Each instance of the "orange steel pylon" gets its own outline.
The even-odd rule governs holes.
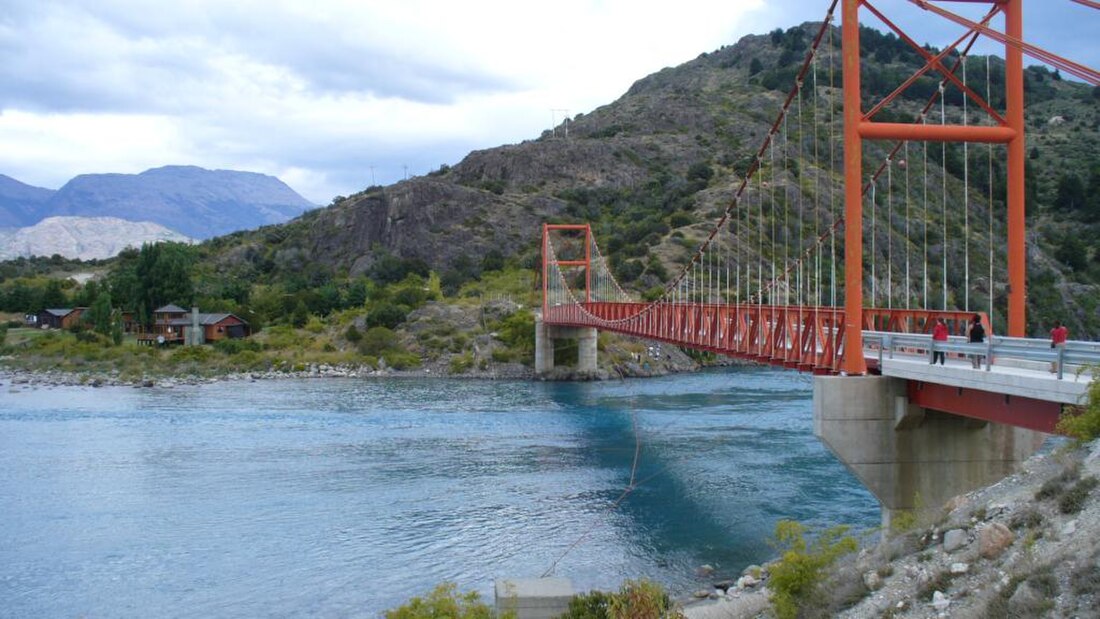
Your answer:
[[[542,261],[543,311],[543,317],[548,316],[548,285],[552,252],[548,251],[551,240],[550,235],[553,231],[584,232],[584,260],[567,260],[553,259],[553,263],[560,267],[585,267],[585,294],[584,303],[591,302],[591,258],[592,236],[590,224],[543,224],[541,255]]]
[[[934,56],[911,40],[866,0],[842,0],[842,41],[844,112],[845,221],[845,291],[844,348],[848,351],[861,351],[863,347],[860,321],[863,314],[862,174],[862,139],[994,143],[1007,144],[1008,154],[1007,219],[1008,281],[1008,336],[1025,336],[1026,285],[1024,177],[1025,158],[1023,52],[1017,42],[1022,40],[1022,0],[985,0],[1005,16],[1005,32],[1006,108],[1003,116],[995,112],[983,99],[960,82],[939,62],[942,56]],[[859,12],[862,7],[870,10],[927,59],[924,70],[935,69],[989,113],[995,122],[996,126],[935,125],[873,122],[872,118],[881,105],[865,115],[861,102]],[[841,371],[856,375],[866,373],[865,358],[860,354],[845,354]],[[945,0],[959,2],[979,2],[983,0]],[[981,30],[973,27],[971,34]]]

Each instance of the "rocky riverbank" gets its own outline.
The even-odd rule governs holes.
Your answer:
[[[456,373],[445,361],[426,362],[414,369],[400,369],[362,365],[341,365],[318,363],[307,364],[300,368],[256,371],[217,371],[206,374],[153,374],[135,378],[123,376],[118,370],[106,368],[81,371],[41,370],[30,370],[17,367],[4,367],[0,358],[0,381],[16,386],[42,387],[57,386],[81,386],[170,387],[236,380],[256,381],[261,380],[341,378],[371,379],[394,378],[438,378],[476,380],[531,380],[576,381],[607,380],[650,377],[698,370],[700,366],[677,349],[661,359],[605,365],[593,372],[581,372],[569,367],[558,367],[543,376],[537,376],[532,367],[519,363],[490,363]]]
[[[809,612],[806,617],[839,617],[849,619],[960,617],[1005,617],[1100,618],[1100,440],[1081,446],[1063,446],[1050,455],[1037,455],[1026,461],[1018,472],[993,485],[959,496],[945,505],[937,521],[875,542],[831,567],[812,605],[821,612]],[[684,613],[690,619],[733,619],[768,616],[768,570],[754,566],[740,579],[697,594],[712,599],[688,605]]]

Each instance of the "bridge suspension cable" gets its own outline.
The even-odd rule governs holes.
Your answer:
[[[655,299],[645,302],[632,301],[611,273],[610,264],[592,237],[587,235],[584,300],[580,300],[576,263],[558,260],[551,243],[547,287],[557,306],[570,304],[593,325],[644,326],[647,333],[717,351],[733,345],[760,354],[782,354],[790,363],[833,345],[831,364],[840,353],[839,339],[844,328],[876,329],[879,320],[897,320],[894,308],[937,306],[942,314],[959,305],[965,313],[987,293],[988,315],[993,315],[996,284],[994,142],[1006,119],[991,107],[991,64],[985,58],[985,99],[974,91],[969,53],[982,31],[976,26],[942,51],[925,49],[897,31],[926,65],[859,118],[872,140],[896,133],[900,138],[890,146],[868,147],[865,152],[885,154],[874,173],[859,176],[859,221],[848,222],[836,209],[837,165],[836,77],[833,14],[838,2],[834,0],[808,49],[791,89],[717,222]],[[906,130],[904,124],[873,121],[874,117],[926,72],[940,73],[923,107]],[[868,247],[870,282],[865,275],[839,283],[837,269],[854,256],[837,257],[837,231],[859,225],[858,235],[844,247]],[[971,175],[970,147],[964,142],[961,166],[957,149],[945,142],[965,133],[987,143],[987,186],[982,193],[978,174]],[[854,324],[836,312],[852,286],[868,287],[871,309],[887,311],[866,314]],[[983,240],[978,217],[985,200],[988,258],[971,250]],[[921,171],[912,170],[911,139],[921,140]],[[907,313],[908,331],[929,328],[930,313],[919,319]],[[790,29],[787,50],[801,47],[806,31]],[[828,86],[823,88],[819,80],[820,53],[827,53]],[[973,272],[988,266],[988,281],[972,291]],[[985,122],[972,119],[971,102],[989,115]],[[828,164],[821,146],[822,122],[827,123]],[[923,176],[921,195],[913,196],[912,176]],[[977,25],[985,26],[1002,8],[995,5]],[[965,289],[954,299],[948,283],[961,281]],[[930,166],[928,139],[941,141],[940,150],[933,152]],[[684,227],[687,238],[698,238],[699,226]],[[867,3],[860,3],[893,28],[897,28]],[[938,196],[930,195],[930,184],[939,180]],[[962,273],[948,273],[961,265]]]
[[[910,3],[991,38],[1008,46],[1021,50],[1026,54],[1040,61],[1058,68],[1094,86],[1100,85],[1100,71],[1069,60],[1039,47],[1028,43],[1016,37],[1005,34],[991,28],[987,24],[972,21],[925,0],[909,0]],[[1089,4],[1078,2],[1090,6],[1095,3]]]

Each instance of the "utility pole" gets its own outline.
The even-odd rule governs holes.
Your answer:
[[[556,137],[556,112],[563,112],[563,128],[564,136],[567,140],[568,138],[569,109],[561,108],[551,108],[552,122],[552,136]]]

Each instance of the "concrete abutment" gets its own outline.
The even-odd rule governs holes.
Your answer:
[[[905,380],[880,376],[839,377],[817,376],[814,383],[814,433],[881,502],[884,527],[889,527],[892,514],[900,510],[912,511],[919,516],[933,514],[952,497],[995,482],[1014,472],[1017,466],[1039,448],[1047,434],[924,409],[908,403]]]
[[[580,372],[595,372],[597,368],[597,329],[589,327],[564,327],[552,325],[546,325],[542,320],[541,316],[537,316],[535,326],[536,331],[535,344],[535,366],[536,374],[544,374],[554,368],[554,341],[560,339],[575,339],[578,343],[578,356],[576,369]]]

